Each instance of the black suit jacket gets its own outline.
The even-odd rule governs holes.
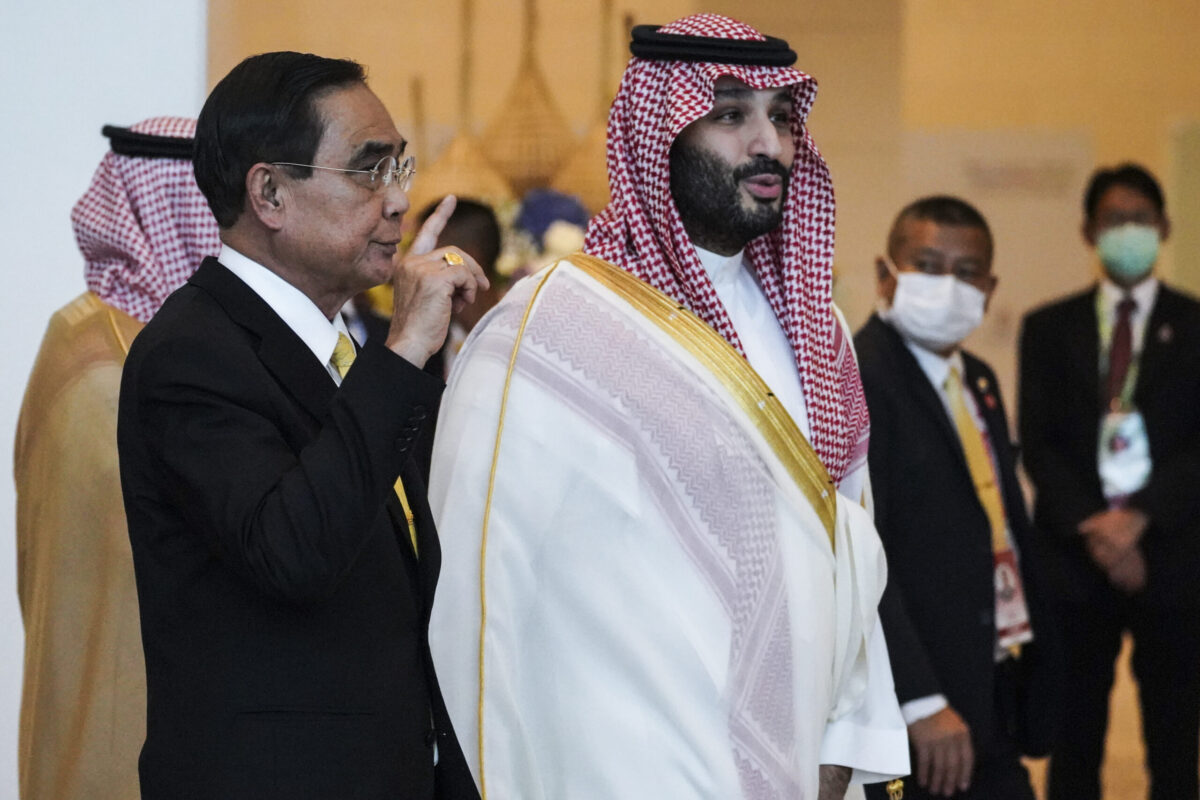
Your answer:
[[[900,703],[941,692],[971,728],[978,759],[987,759],[997,727],[1009,728],[1029,755],[1046,752],[1055,727],[1052,696],[1057,652],[1042,593],[1038,559],[1014,468],[1014,455],[996,379],[986,364],[963,351],[964,379],[986,423],[998,465],[1005,508],[1019,557],[1035,641],[1023,648],[1014,697],[1005,698],[1006,719],[997,720],[993,562],[990,524],[978,498],[956,430],[935,390],[896,330],[874,315],[854,338],[871,418],[869,462],[877,525],[888,558],[889,578],[880,610]]]
[[[1020,424],[1025,466],[1036,488],[1035,523],[1046,540],[1051,578],[1061,599],[1071,603],[1087,603],[1114,590],[1088,556],[1076,526],[1087,517],[1106,508],[1097,468],[1098,435],[1102,412],[1099,357],[1100,347],[1095,307],[1097,288],[1032,311],[1024,320],[1020,349]],[[1144,600],[1154,604],[1191,607],[1200,605],[1200,406],[1200,303],[1161,284],[1147,324],[1134,403],[1144,416],[1154,468],[1148,486],[1132,498],[1130,504],[1147,512],[1152,522],[1140,544],[1148,566]]]
[[[419,472],[409,454],[439,402],[442,384],[379,345],[368,343],[339,389],[300,339],[255,293],[214,259],[207,259],[185,287],[174,293],[134,342],[123,373],[118,433],[122,482],[137,577],[148,684],[147,736],[139,764],[144,800],[263,798],[478,798],[442,702],[427,645],[427,624],[441,555]],[[392,485],[401,474],[417,520],[421,558],[416,560]],[[435,738],[441,761],[432,765]]]

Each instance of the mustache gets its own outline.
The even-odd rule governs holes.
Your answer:
[[[766,174],[773,174],[778,176],[786,183],[790,176],[790,171],[778,161],[764,156],[759,156],[750,162],[735,168],[732,174],[733,178],[738,181]]]

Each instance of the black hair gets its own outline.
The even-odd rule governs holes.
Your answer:
[[[213,89],[198,116],[194,162],[197,183],[222,229],[234,225],[244,209],[246,197],[245,178],[255,163],[283,161],[311,164],[326,126],[316,109],[316,102],[326,91],[365,81],[365,69],[357,62],[294,52],[274,52],[249,57],[236,66]],[[298,170],[297,177],[308,177],[312,170]]]
[[[980,229],[986,235],[989,257],[994,247],[991,231],[985,219],[977,209],[962,199],[946,195],[935,195],[921,198],[905,206],[895,218],[888,236],[888,254],[894,259],[903,239],[902,229],[905,222],[910,219],[931,221],[940,225],[967,227]]]
[[[461,242],[455,241],[447,243],[466,246],[474,251],[481,267],[491,282],[499,278],[495,270],[495,263],[500,254],[502,243],[501,229],[495,213],[489,205],[475,200],[459,198],[454,211],[447,223],[447,229],[454,228],[454,235],[471,240]],[[433,213],[442,200],[430,202],[418,215],[419,223],[424,223]]]
[[[1091,223],[1101,199],[1110,188],[1118,185],[1126,187],[1142,195],[1154,205],[1160,217],[1165,215],[1165,201],[1163,192],[1158,182],[1149,171],[1137,164],[1130,162],[1126,162],[1115,167],[1098,169],[1091,177],[1084,195],[1083,208],[1086,220]]]

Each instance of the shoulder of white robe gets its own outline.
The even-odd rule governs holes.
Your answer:
[[[779,401],[745,359],[719,334],[687,308],[624,270],[601,259],[577,252],[566,259],[574,266],[613,292],[682,346],[717,378],[760,432],[819,516],[833,548],[836,514],[836,486],[811,445]]]

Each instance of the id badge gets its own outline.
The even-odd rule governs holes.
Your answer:
[[[1149,444],[1144,420],[1139,411],[1112,411],[1102,418],[1098,454],[1098,470],[1105,498],[1111,501],[1128,496],[1144,488],[1150,478],[1152,467]]]
[[[1008,648],[1030,642],[1033,638],[1026,600],[1020,574],[1014,554],[1010,548],[994,553],[995,612],[997,643],[1000,648]]]

